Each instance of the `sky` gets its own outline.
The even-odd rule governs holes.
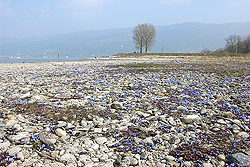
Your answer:
[[[250,0],[0,0],[0,37],[18,38],[18,39],[49,35],[65,34],[79,31],[94,30],[110,29],[134,27],[143,23],[150,23],[156,26],[163,26],[188,22],[215,23],[217,24],[233,22],[246,22],[250,21]]]

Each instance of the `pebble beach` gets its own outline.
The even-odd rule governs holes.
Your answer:
[[[106,57],[112,61],[102,59],[94,61],[0,64],[0,166],[19,167],[23,166],[42,167],[82,167],[128,167],[132,166],[149,167],[199,167],[250,166],[250,55],[242,57],[174,56]]]

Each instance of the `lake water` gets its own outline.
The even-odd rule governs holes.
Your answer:
[[[105,60],[96,59],[92,59],[76,58],[66,58],[58,59],[54,58],[56,59],[50,58],[22,58],[16,59],[4,58],[0,58],[0,64],[3,63],[31,63],[35,62],[33,63],[42,62],[65,62],[82,61],[103,61]]]

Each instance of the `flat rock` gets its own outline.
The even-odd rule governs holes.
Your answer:
[[[8,151],[10,155],[12,154],[16,154],[22,150],[20,146],[15,146],[11,148],[8,150]]]
[[[25,138],[29,138],[29,132],[20,132],[16,135],[12,135],[8,138],[12,141],[16,141],[15,142],[21,139]]]

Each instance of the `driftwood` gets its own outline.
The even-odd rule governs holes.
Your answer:
[[[48,143],[44,134],[45,133],[39,133],[40,142],[41,140],[44,144],[49,145],[49,143]]]
[[[84,132],[80,134],[75,138],[73,139],[75,140],[83,136],[86,136],[89,131],[92,131],[90,130],[94,127],[90,127],[87,132]]]
[[[56,160],[56,158],[51,157],[47,155],[43,154],[40,152],[36,150],[37,153],[41,156],[47,158],[51,160]]]
[[[223,117],[219,116],[215,116],[216,118],[223,119],[232,123],[233,124],[235,124],[243,130],[246,131],[248,131],[248,129],[247,129],[243,126],[235,122],[230,119]]]

